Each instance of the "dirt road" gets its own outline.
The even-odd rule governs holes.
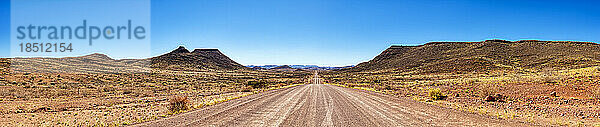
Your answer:
[[[356,126],[528,126],[522,124],[491,118],[486,116],[463,112],[406,99],[393,97],[376,93],[322,84],[308,84],[289,88],[276,90],[253,95],[208,107],[198,110],[159,120],[136,125],[134,126],[262,126]]]

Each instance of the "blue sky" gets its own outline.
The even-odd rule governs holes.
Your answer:
[[[150,1],[136,0],[99,0],[91,1],[69,0],[58,0],[54,1],[42,0],[13,0],[11,4],[10,14],[12,38],[11,49],[18,49],[10,52],[12,57],[72,57],[86,55],[93,53],[103,53],[117,59],[130,58],[146,58],[151,57],[151,35],[150,31],[143,33],[144,38],[136,39],[130,37],[127,29],[118,31],[114,28],[121,26],[131,26],[134,28],[138,26],[147,29],[151,28],[151,9]],[[21,50],[23,43],[47,43],[66,43],[71,44],[72,51],[64,52],[29,52]],[[62,30],[60,26],[68,26],[74,29],[80,25],[82,29],[85,21],[88,28],[71,33],[79,33],[80,37],[85,39],[68,39],[68,36],[75,35]],[[100,30],[108,27],[113,29],[107,36],[113,36],[112,40],[102,37]],[[48,29],[41,28],[29,30],[24,29],[31,25],[40,27],[48,27]],[[57,37],[66,37],[63,39],[50,39],[51,35],[56,35]],[[56,34],[50,34],[50,27],[57,29]],[[34,35],[27,38],[18,38],[19,35],[23,36],[28,35]],[[116,39],[116,34],[123,37],[124,38]],[[45,49],[53,48],[46,44]],[[93,31],[92,27],[96,27],[98,31]],[[96,39],[91,38],[97,35]],[[54,48],[58,50],[58,45]]]
[[[535,1],[501,0],[411,1],[396,0],[384,1],[354,0],[307,0],[297,1],[263,0],[258,1],[244,0],[229,1],[205,0],[176,1],[168,0],[151,1],[151,24],[152,38],[151,52],[154,57],[184,44],[187,48],[218,48],[234,60],[244,65],[283,64],[310,64],[332,66],[356,64],[371,59],[392,44],[406,44],[410,45],[423,44],[430,41],[478,41],[497,38],[510,40],[529,39],[554,40],[570,40],[600,42],[600,8],[595,8],[600,2],[594,1]],[[0,1],[0,57],[9,57],[10,4],[8,0]]]

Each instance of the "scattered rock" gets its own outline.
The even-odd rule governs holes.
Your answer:
[[[556,92],[554,91],[550,93],[550,96],[553,97],[558,97]]]
[[[496,101],[501,102],[506,102],[504,100],[505,98],[506,97],[501,94],[496,94],[495,99]]]
[[[128,90],[124,91],[123,90],[123,94],[127,95],[125,94],[129,94],[134,93],[132,91]]]
[[[496,101],[496,98],[495,97],[490,95],[490,96],[485,97],[484,100],[484,101],[488,102],[492,102]]]
[[[15,113],[25,113],[25,110],[23,109],[16,109]]]
[[[50,112],[55,111],[48,107],[42,107],[37,109],[36,109],[31,112],[36,113]]]

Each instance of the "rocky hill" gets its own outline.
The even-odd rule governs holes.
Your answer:
[[[462,72],[481,72],[498,70],[503,71],[538,71],[544,69],[562,69],[579,68],[600,65],[600,45],[595,43],[587,42],[553,41],[525,40],[517,41],[513,42],[504,40],[488,40],[480,42],[431,42],[423,45],[415,46],[392,46],[384,51],[373,59],[367,62],[361,63],[354,67],[343,70],[347,71],[397,71],[423,73],[439,73]]]
[[[227,70],[250,69],[232,60],[217,49],[196,49],[190,52],[185,47],[181,46],[176,49],[170,52],[156,57],[150,58],[153,68],[156,68],[172,70],[186,70],[190,71],[199,70]]]
[[[115,60],[106,55],[97,53],[78,57],[50,58],[3,58],[0,62],[4,71],[8,71],[9,68],[16,72],[33,73],[148,73],[153,71],[153,69],[179,70],[194,71],[227,70],[250,69],[239,64],[223,54],[217,49],[196,49],[191,52],[182,46],[168,53],[155,57],[143,59],[127,59]]]
[[[150,61],[143,59],[129,59],[115,60],[104,54],[95,53],[93,54],[77,57],[51,58],[7,58],[6,61],[10,61],[2,67],[10,68],[13,72],[32,73],[147,73],[152,71],[148,66]]]

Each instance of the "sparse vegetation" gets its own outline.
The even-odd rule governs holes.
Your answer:
[[[267,86],[267,83],[266,83],[262,81],[249,81],[248,80],[247,85],[252,87],[253,88],[263,88]]]
[[[487,84],[485,85],[480,85],[478,89],[479,90],[478,93],[480,97],[484,98],[490,96],[494,96],[497,92],[498,94],[498,90],[495,86],[491,85],[487,85]]]
[[[0,125],[47,126],[118,126],[134,124],[149,121],[187,111],[257,93],[278,88],[285,88],[304,81],[305,77],[311,74],[304,72],[285,72],[255,71],[243,69],[232,71],[223,68],[234,69],[242,65],[199,65],[189,70],[180,70],[189,65],[163,66],[164,64],[175,63],[167,61],[171,58],[186,55],[176,55],[172,57],[161,57],[159,63],[163,65],[153,69],[151,73],[65,73],[61,72],[43,73],[9,73],[11,59],[0,58],[0,100],[3,102],[0,106],[2,116],[10,117],[10,119],[0,120]],[[69,61],[56,59],[50,60],[35,59],[32,63],[46,64],[54,62]],[[72,59],[90,58],[95,59],[103,55],[95,54]],[[247,84],[250,80],[262,82],[255,88]],[[92,71],[95,69],[82,69],[77,71]],[[111,61],[100,65],[113,65]],[[220,59],[225,57],[210,57],[206,58]],[[103,60],[95,60],[95,62],[106,62]],[[218,52],[211,55],[223,55]],[[66,64],[54,64],[63,67]],[[203,66],[212,66],[204,69]],[[35,68],[43,70],[48,68]],[[204,63],[202,62],[189,62],[193,63]],[[59,71],[69,71],[64,69]]]
[[[448,96],[445,96],[439,88],[435,88],[437,89],[430,89],[428,92],[429,97],[433,100],[442,100],[446,98]]]
[[[384,90],[388,86],[393,89],[385,93],[401,97],[408,97],[418,101],[426,101],[433,100],[431,88],[443,89],[448,96],[447,101],[432,103],[444,106],[452,105],[456,108],[506,119],[515,119],[549,126],[562,125],[576,125],[580,123],[589,126],[600,120],[600,116],[597,112],[600,104],[598,91],[600,78],[600,56],[587,57],[588,55],[597,54],[600,48],[600,44],[592,43],[540,41],[535,40],[514,42],[498,40],[490,40],[482,42],[448,42],[430,43],[420,46],[392,46],[370,61],[360,64],[355,67],[338,72],[334,72],[321,76],[336,84],[346,84],[352,88],[361,83],[370,83],[366,85],[362,85],[358,87],[374,88],[378,90]],[[370,80],[381,80],[377,83]],[[482,103],[487,101],[491,103]]]
[[[170,112],[170,113],[177,114],[183,112],[187,110],[189,110],[191,104],[188,98],[183,96],[175,96],[169,100],[169,104],[168,108]]]

